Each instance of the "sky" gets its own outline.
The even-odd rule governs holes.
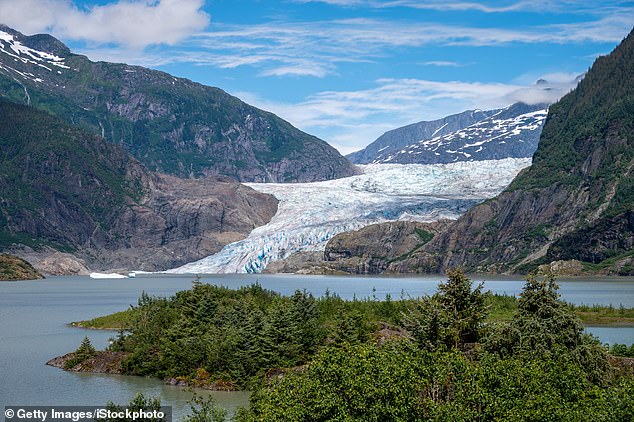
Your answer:
[[[533,103],[554,101],[574,87],[574,78],[588,70],[597,56],[609,53],[634,27],[634,1],[568,0],[502,0],[498,1],[456,0],[27,0],[0,0],[0,21],[25,34],[50,33],[67,44],[74,51],[95,60],[122,62],[150,67],[222,89],[257,107],[273,112],[303,130],[324,139],[344,154],[363,148],[387,130],[423,120],[432,120],[470,109],[489,109],[507,106],[518,100]],[[548,85],[534,83],[540,79],[548,81]]]

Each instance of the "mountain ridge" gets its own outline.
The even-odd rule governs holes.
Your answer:
[[[87,57],[74,54],[62,43],[49,35],[43,34],[28,37],[6,26],[0,26],[0,95],[13,101],[35,106],[59,116],[71,124],[81,126],[125,148],[150,169],[184,177],[223,175],[242,181],[261,182],[295,182],[325,180],[355,174],[355,167],[324,141],[303,132],[271,113],[253,107],[217,88],[203,85],[159,71],[123,64],[90,61]]]
[[[355,164],[373,163],[426,164],[447,163],[459,161],[475,161],[495,159],[531,157],[536,149],[541,129],[547,113],[547,104],[530,105],[519,102],[504,108],[484,111],[478,110],[470,110],[433,121],[425,121],[406,126],[387,132],[363,150],[347,155]]]

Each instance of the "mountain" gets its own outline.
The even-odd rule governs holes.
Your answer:
[[[537,146],[543,123],[547,114],[547,104],[528,105],[523,103],[516,103],[506,108],[486,111],[468,111],[434,121],[417,123],[387,132],[363,150],[347,156],[353,163],[376,163],[423,164],[446,163],[458,161],[476,161],[509,158],[531,157]]]
[[[462,266],[475,271],[509,271],[522,272],[534,269],[541,265],[560,265],[560,261],[572,261],[586,270],[623,274],[634,274],[634,33],[630,33],[611,54],[598,58],[576,89],[551,106],[531,167],[519,174],[508,188],[498,196],[470,210],[441,235],[432,240],[413,257],[393,270],[402,271],[440,271],[447,267]]]
[[[0,250],[33,256],[31,249],[38,250],[42,259],[56,251],[69,252],[93,268],[126,268],[150,270],[163,269],[186,263],[218,251],[226,244],[245,237],[253,228],[269,221],[277,210],[277,201],[269,195],[262,194],[228,179],[214,178],[185,180],[151,172],[121,148],[81,128],[69,125],[57,117],[31,107],[0,100]]]
[[[323,180],[355,174],[354,166],[324,141],[300,131],[279,117],[251,106],[217,88],[210,87],[154,70],[122,64],[90,61],[87,57],[74,54],[61,42],[49,35],[26,36],[6,26],[0,26],[0,96],[48,111],[62,118],[68,123],[81,126],[125,148],[149,169],[183,177],[197,177],[213,175],[226,175],[241,181],[293,182]]]
[[[441,136],[446,135],[464,128],[493,115],[500,110],[480,111],[482,110],[470,110],[457,114],[448,116],[442,119],[431,121],[424,121],[412,124],[386,132],[365,148],[359,151],[354,152],[346,156],[350,161],[356,164],[367,164],[372,163],[380,156],[395,154],[403,148],[416,143],[421,140],[431,139],[437,136]]]

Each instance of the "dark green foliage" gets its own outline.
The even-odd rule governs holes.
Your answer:
[[[180,292],[170,299],[150,297],[144,293],[135,307],[125,315],[129,318],[125,323],[127,334],[120,333],[110,346],[110,350],[131,352],[129,356],[122,364],[124,371],[131,374],[157,376],[163,378],[185,378],[198,385],[218,381],[227,382],[235,387],[246,387],[251,378],[275,368],[291,368],[308,362],[319,348],[329,345],[339,347],[347,343],[361,343],[369,341],[380,326],[400,325],[401,315],[413,305],[413,300],[392,301],[389,296],[385,302],[370,299],[346,301],[333,294],[317,299],[305,291],[296,291],[291,297],[284,297],[264,289],[258,284],[236,290],[204,284],[196,281],[191,290]]]
[[[634,34],[630,34],[611,54],[599,57],[577,88],[550,107],[548,119],[544,126],[538,148],[534,156],[532,167],[520,177],[516,178],[509,188],[510,190],[543,188],[558,183],[573,186],[579,185],[585,178],[596,178],[607,187],[609,183],[624,174],[634,155],[634,138],[632,129],[634,125]],[[594,149],[601,152],[599,166],[590,174],[583,174],[582,166],[592,153]],[[626,204],[619,200],[616,206],[621,209]],[[631,194],[621,190],[623,199]],[[624,185],[631,185],[632,174]],[[612,136],[612,140],[605,139]]]
[[[421,299],[416,307],[405,316],[404,327],[409,330],[420,346],[427,349],[431,349],[440,346],[457,348],[468,343],[476,343],[480,337],[483,323],[487,315],[487,310],[485,305],[486,295],[482,293],[482,283],[472,290],[472,283],[461,270],[449,270],[448,275],[448,281],[439,284],[437,293],[433,297]]]
[[[137,393],[135,397],[130,402],[126,407],[132,412],[138,411],[151,412],[155,411],[157,412],[161,411],[161,405],[159,397],[150,397],[146,398],[142,393]],[[125,407],[116,404],[110,401],[105,408],[114,414],[121,414],[124,416]],[[133,420],[144,422],[168,422],[167,415],[165,418],[145,417],[139,417]],[[109,417],[111,418],[95,419],[99,422],[129,422],[132,418],[120,417]]]
[[[399,420],[432,420],[455,421],[494,420],[514,421],[527,420],[578,421],[582,420],[603,421],[629,420],[634,407],[629,396],[634,390],[633,380],[619,381],[601,390],[585,379],[583,369],[561,356],[540,360],[530,360],[514,356],[503,358],[484,353],[475,361],[458,352],[421,351],[406,342],[391,342],[378,347],[370,345],[358,345],[342,349],[330,348],[319,353],[305,372],[287,374],[284,378],[261,386],[252,396],[250,410],[241,412],[237,420],[308,420],[312,421],[351,420],[376,421]]]
[[[85,336],[77,350],[74,353],[73,358],[65,362],[64,367],[65,369],[69,369],[95,356],[96,355],[96,351],[91,342],[89,338]]]
[[[584,333],[584,329],[580,319],[576,317],[567,304],[559,299],[558,288],[553,274],[549,273],[542,277],[538,277],[532,274],[528,276],[522,293],[518,301],[518,309],[511,322],[496,325],[485,342],[485,348],[502,356],[517,355],[541,358],[549,358],[562,354],[586,369],[587,376],[595,383],[602,383],[609,377],[610,369],[606,355],[596,340]]]
[[[556,283],[551,275],[542,279],[532,276],[527,281],[514,319],[486,339],[482,346],[465,353],[456,348],[430,347],[432,336],[426,335],[426,342],[404,340],[387,342],[378,347],[367,343],[322,349],[304,370],[287,373],[283,378],[263,382],[252,395],[250,408],[238,412],[237,419],[242,421],[295,420],[327,421],[334,420],[382,421],[387,420],[432,420],[471,421],[475,420],[596,421],[631,420],[634,415],[634,404],[631,399],[634,388],[634,379],[630,376],[622,378],[600,364],[605,362],[605,351],[585,336],[568,306],[559,300]],[[471,291],[469,281],[459,272],[453,272],[435,299],[425,301],[426,311],[442,314],[452,307],[456,309],[478,290]],[[474,308],[484,311],[482,301],[477,298]],[[418,324],[429,332],[434,332],[430,325]],[[439,322],[435,332],[441,332],[443,328]]]
[[[625,344],[613,344],[609,349],[609,353],[614,356],[634,358],[634,344],[631,344],[629,347]]]
[[[419,236],[420,240],[420,245],[423,245],[429,242],[436,235],[433,235],[435,234],[420,228],[416,228],[415,231],[418,236]]]
[[[18,103],[26,103],[25,90],[29,91],[30,105],[60,117],[69,124],[80,126],[121,146],[152,170],[188,177],[212,174],[222,174],[249,181],[309,181],[353,175],[353,166],[333,148],[323,141],[299,130],[275,115],[250,106],[220,89],[203,85],[154,70],[122,64],[90,61],[87,57],[72,54],[66,49],[62,54],[69,68],[53,73],[28,63],[17,62],[10,56],[0,54],[0,61],[5,67],[0,73],[0,96]],[[42,81],[37,84],[29,78],[22,78],[18,84],[13,78],[14,72],[9,69],[39,77]],[[54,40],[38,45],[38,49],[46,51],[60,41]],[[15,34],[26,45],[30,45],[31,39]],[[283,171],[279,168],[282,161],[286,163]]]
[[[190,403],[192,413],[184,418],[184,422],[225,422],[227,415],[227,410],[217,405],[217,404],[212,395],[205,398],[199,395],[195,394]]]

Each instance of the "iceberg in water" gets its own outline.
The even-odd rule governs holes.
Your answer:
[[[284,184],[276,183],[251,183],[247,185],[258,191],[274,195],[280,201],[278,211],[269,223],[253,230],[246,239],[228,245],[216,254],[168,271],[168,273],[259,273],[272,261],[283,259],[299,251],[323,251],[327,241],[338,233],[358,229],[370,224],[403,219],[429,222],[445,218],[454,219],[476,204],[501,192],[517,174],[520,170],[530,165],[530,159],[510,159],[426,165],[374,164],[362,166],[363,174],[345,178],[320,182]]]
[[[94,273],[90,273],[90,278],[97,279],[117,279],[128,278],[128,276],[119,274],[117,273],[102,273],[92,272]]]

